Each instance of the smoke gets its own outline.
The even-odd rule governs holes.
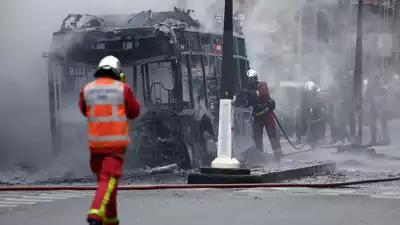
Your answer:
[[[291,44],[296,42],[295,37],[285,31],[296,31],[295,16],[305,1],[299,0],[293,0],[288,5],[288,1],[256,1],[255,4],[246,8],[245,17],[244,32],[246,40],[246,44],[250,66],[254,69],[260,72],[261,79],[269,81],[273,83],[280,75],[285,68],[289,66],[282,62],[275,63],[276,56],[280,59],[284,57],[293,57],[294,53]]]
[[[113,1],[95,0],[80,1],[76,0],[63,1],[57,0],[40,0],[36,1],[22,0],[7,0],[2,3],[0,19],[0,28],[3,32],[0,36],[0,66],[1,70],[0,95],[1,108],[0,115],[1,126],[0,139],[2,145],[0,149],[0,170],[18,164],[34,166],[46,165],[53,160],[50,136],[48,88],[46,62],[41,53],[49,51],[53,33],[59,29],[64,18],[70,13],[95,14],[114,14],[135,13],[147,9],[155,11],[164,10],[171,10],[173,6],[177,4],[177,0],[149,0],[145,1],[133,0],[117,0]],[[72,142],[61,160],[66,167],[73,168],[87,164],[88,150],[84,147],[76,147]],[[188,1],[187,6],[196,10],[195,14],[205,22],[208,17],[208,6],[215,1]]]
[[[0,119],[2,128],[0,134],[0,169],[8,168],[16,164],[21,164],[35,166],[46,165],[51,162],[53,158],[50,140],[49,107],[46,62],[42,57],[42,52],[49,51],[53,32],[59,29],[63,19],[70,13],[95,14],[116,14],[133,13],[148,9],[155,11],[164,10],[169,10],[179,2],[175,0],[149,0],[145,1],[133,0],[88,0],[84,1],[72,0],[67,1],[55,0],[7,0],[2,3],[0,18],[0,64],[2,81],[0,83],[0,100],[1,104]],[[298,35],[300,29],[298,19],[299,10],[305,5],[305,0],[260,0],[245,10],[245,18],[244,31],[246,40],[248,56],[252,67],[260,72],[262,79],[274,83],[291,77],[297,80],[303,80],[309,77],[319,78],[321,84],[327,85],[331,84],[336,73],[343,69],[347,59],[342,51],[337,53],[328,49],[316,53],[307,48],[307,44],[315,47],[307,37],[316,33],[316,26],[308,30],[303,27],[311,26],[305,21],[302,29],[306,34],[301,41]],[[65,167],[69,170],[87,171],[88,150],[84,147],[70,143],[64,151],[63,158],[58,159],[57,166]],[[195,10],[194,15],[205,27],[207,31],[216,31],[210,27],[214,13],[222,9],[223,0],[204,0],[200,1],[188,0],[186,7]],[[298,57],[298,41],[304,42],[301,61]],[[346,23],[348,18],[336,18],[333,23]],[[344,48],[354,48],[354,40],[348,43]],[[78,118],[79,113],[76,108],[72,110]],[[72,98],[71,106],[77,103]],[[344,37],[334,37],[336,41]],[[71,132],[71,136],[81,134]],[[336,62],[337,58],[343,61]]]
[[[322,1],[307,2],[306,0],[287,0],[283,1],[275,0],[270,1],[254,1],[253,5],[246,8],[244,30],[246,40],[248,55],[251,67],[259,71],[263,80],[267,80],[270,84],[274,85],[283,80],[294,80],[303,81],[307,79],[313,79],[324,85],[332,84],[332,77],[340,67],[333,62],[340,55],[329,48],[319,48],[317,39],[318,19],[317,6],[321,5]],[[327,21],[323,26],[333,25],[338,24],[339,19],[330,17],[329,14],[325,17]],[[338,1],[324,1],[324,5],[328,5],[335,6]]]
[[[344,97],[351,99],[351,94],[346,96],[346,92],[352,93],[351,76],[346,80],[343,74],[354,71],[355,46],[357,5],[344,5],[345,8],[340,9],[337,1],[276,0],[265,1],[261,0],[255,0],[248,4],[245,13],[244,33],[246,41],[247,52],[251,67],[259,72],[261,80],[267,81],[271,87],[276,87],[279,81],[294,80],[302,82],[308,79],[313,79],[322,87],[337,85],[337,81],[347,84],[345,90],[340,89]],[[392,19],[383,13],[379,15],[379,10],[372,11],[372,7],[364,7],[363,18],[363,75],[365,79],[377,72],[381,74],[390,74],[391,65],[384,65],[383,56],[389,57],[392,53],[390,36]],[[370,111],[368,104],[364,104],[364,122],[366,131],[363,136],[364,144],[369,143],[371,139],[369,129]],[[397,118],[400,110],[394,106],[396,101],[387,97],[379,111],[385,113],[389,112],[395,114]],[[274,96],[279,106],[291,102],[287,99],[294,96]],[[319,37],[319,32],[325,28],[327,41]],[[391,134],[393,143],[398,132],[393,128]],[[398,86],[395,90],[388,90],[392,96],[399,91]],[[390,38],[379,40],[381,34],[386,34]],[[335,122],[343,121],[345,115],[340,115]],[[343,160],[330,155],[329,159]],[[377,98],[381,95],[376,92],[372,94]],[[264,143],[268,143],[269,139],[265,138]],[[302,16],[304,20],[299,20]]]

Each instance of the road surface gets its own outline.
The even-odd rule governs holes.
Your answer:
[[[196,225],[211,224],[251,224],[308,225],[353,224],[373,225],[380,224],[397,225],[400,218],[400,182],[389,182],[387,183],[364,185],[360,188],[332,189],[285,188],[269,189],[213,190],[198,189],[194,190],[146,191],[124,192],[119,193],[119,203],[121,224],[152,224]],[[56,225],[85,224],[85,216],[94,192],[58,191],[60,192],[0,192],[0,225]],[[290,155],[289,160],[309,161],[330,160],[337,162],[338,171],[325,176],[311,177],[285,182],[296,183],[322,183],[386,177],[400,175],[400,160],[380,159],[375,159],[365,156],[341,155],[336,153],[335,149],[316,149],[316,151]],[[22,170],[14,170],[0,174],[0,181],[13,184],[36,183],[75,185],[94,185],[93,178],[83,179],[86,177],[64,171],[51,173],[40,171],[32,173]],[[126,173],[124,184],[161,183],[185,183],[185,174],[173,175],[139,175]],[[393,138],[393,146],[383,147],[377,147],[377,152],[400,157],[400,139]],[[289,147],[287,143],[283,143],[284,151],[288,153],[297,151]]]
[[[397,225],[400,218],[400,188],[391,188],[378,190],[362,189],[321,189],[315,190],[304,188],[293,189],[285,188],[272,189],[213,190],[207,189],[181,190],[147,191],[123,192],[119,193],[119,205],[121,225],[132,224],[151,225],[158,224],[191,225],[218,224],[240,225],[244,224],[317,225],[332,225],[336,224],[369,225]],[[26,192],[22,193],[4,192],[0,194],[0,218],[1,224],[14,225],[60,225],[85,224],[85,215],[91,200],[92,192],[46,192],[38,193]]]

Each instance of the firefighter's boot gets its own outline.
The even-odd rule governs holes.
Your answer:
[[[283,156],[282,150],[278,149],[280,150],[274,150],[273,159],[274,161],[279,162],[280,162],[280,161]]]

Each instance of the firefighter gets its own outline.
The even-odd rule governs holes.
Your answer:
[[[319,139],[323,135],[322,131],[324,127],[324,107],[319,97],[320,88],[312,81],[306,81],[301,92],[300,108],[297,112],[296,119],[296,130],[297,144],[302,144],[302,137],[312,138],[313,139],[308,141],[315,141]],[[317,132],[311,134],[310,130]]]
[[[248,85],[247,89],[241,92],[247,94],[247,107],[253,107],[253,124],[252,128],[253,132],[253,139],[256,147],[259,151],[263,152],[263,132],[264,128],[265,128],[271,144],[274,154],[275,159],[279,160],[282,155],[281,147],[277,132],[275,121],[273,114],[275,109],[275,102],[270,96],[269,89],[267,83],[263,81],[260,82],[259,80],[257,71],[251,69],[247,71]]]
[[[387,98],[388,92],[388,88],[384,85],[383,81],[383,77],[379,74],[375,74],[371,80],[367,82],[367,87],[365,91],[365,101],[369,112],[371,131],[371,140],[368,146],[372,146],[377,144],[390,145],[390,138],[388,128],[388,116],[389,114]],[[377,128],[378,120],[381,124],[382,139],[380,143],[378,143],[377,137],[378,135],[378,126]]]
[[[121,68],[121,64],[119,60],[113,56],[107,56],[100,61],[98,68],[94,75],[95,81],[89,83],[84,86],[79,97],[79,106],[82,113],[87,118],[88,124],[88,134],[89,138],[88,142],[90,151],[90,166],[93,173],[97,175],[98,186],[88,214],[87,221],[90,225],[118,225],[119,221],[117,217],[117,192],[118,182],[121,175],[124,158],[127,147],[130,143],[129,128],[128,120],[138,117],[141,107],[136,100],[130,87],[126,84],[120,81]]]
[[[345,76],[336,83],[333,87],[333,92],[331,92],[330,100],[329,105],[330,109],[328,114],[329,116],[329,123],[331,131],[331,145],[337,145],[344,144],[346,140],[350,142],[350,134],[348,130],[349,121],[350,115],[349,109],[351,108],[351,101],[352,103],[351,94],[352,88],[349,86],[350,82],[348,82],[348,76]]]

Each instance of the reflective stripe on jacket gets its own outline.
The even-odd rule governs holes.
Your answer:
[[[89,146],[92,148],[125,147],[130,144],[129,129],[129,124],[126,112],[123,83],[110,78],[98,78],[98,79],[86,85],[83,90],[83,95],[86,105],[86,112],[88,123]]]

